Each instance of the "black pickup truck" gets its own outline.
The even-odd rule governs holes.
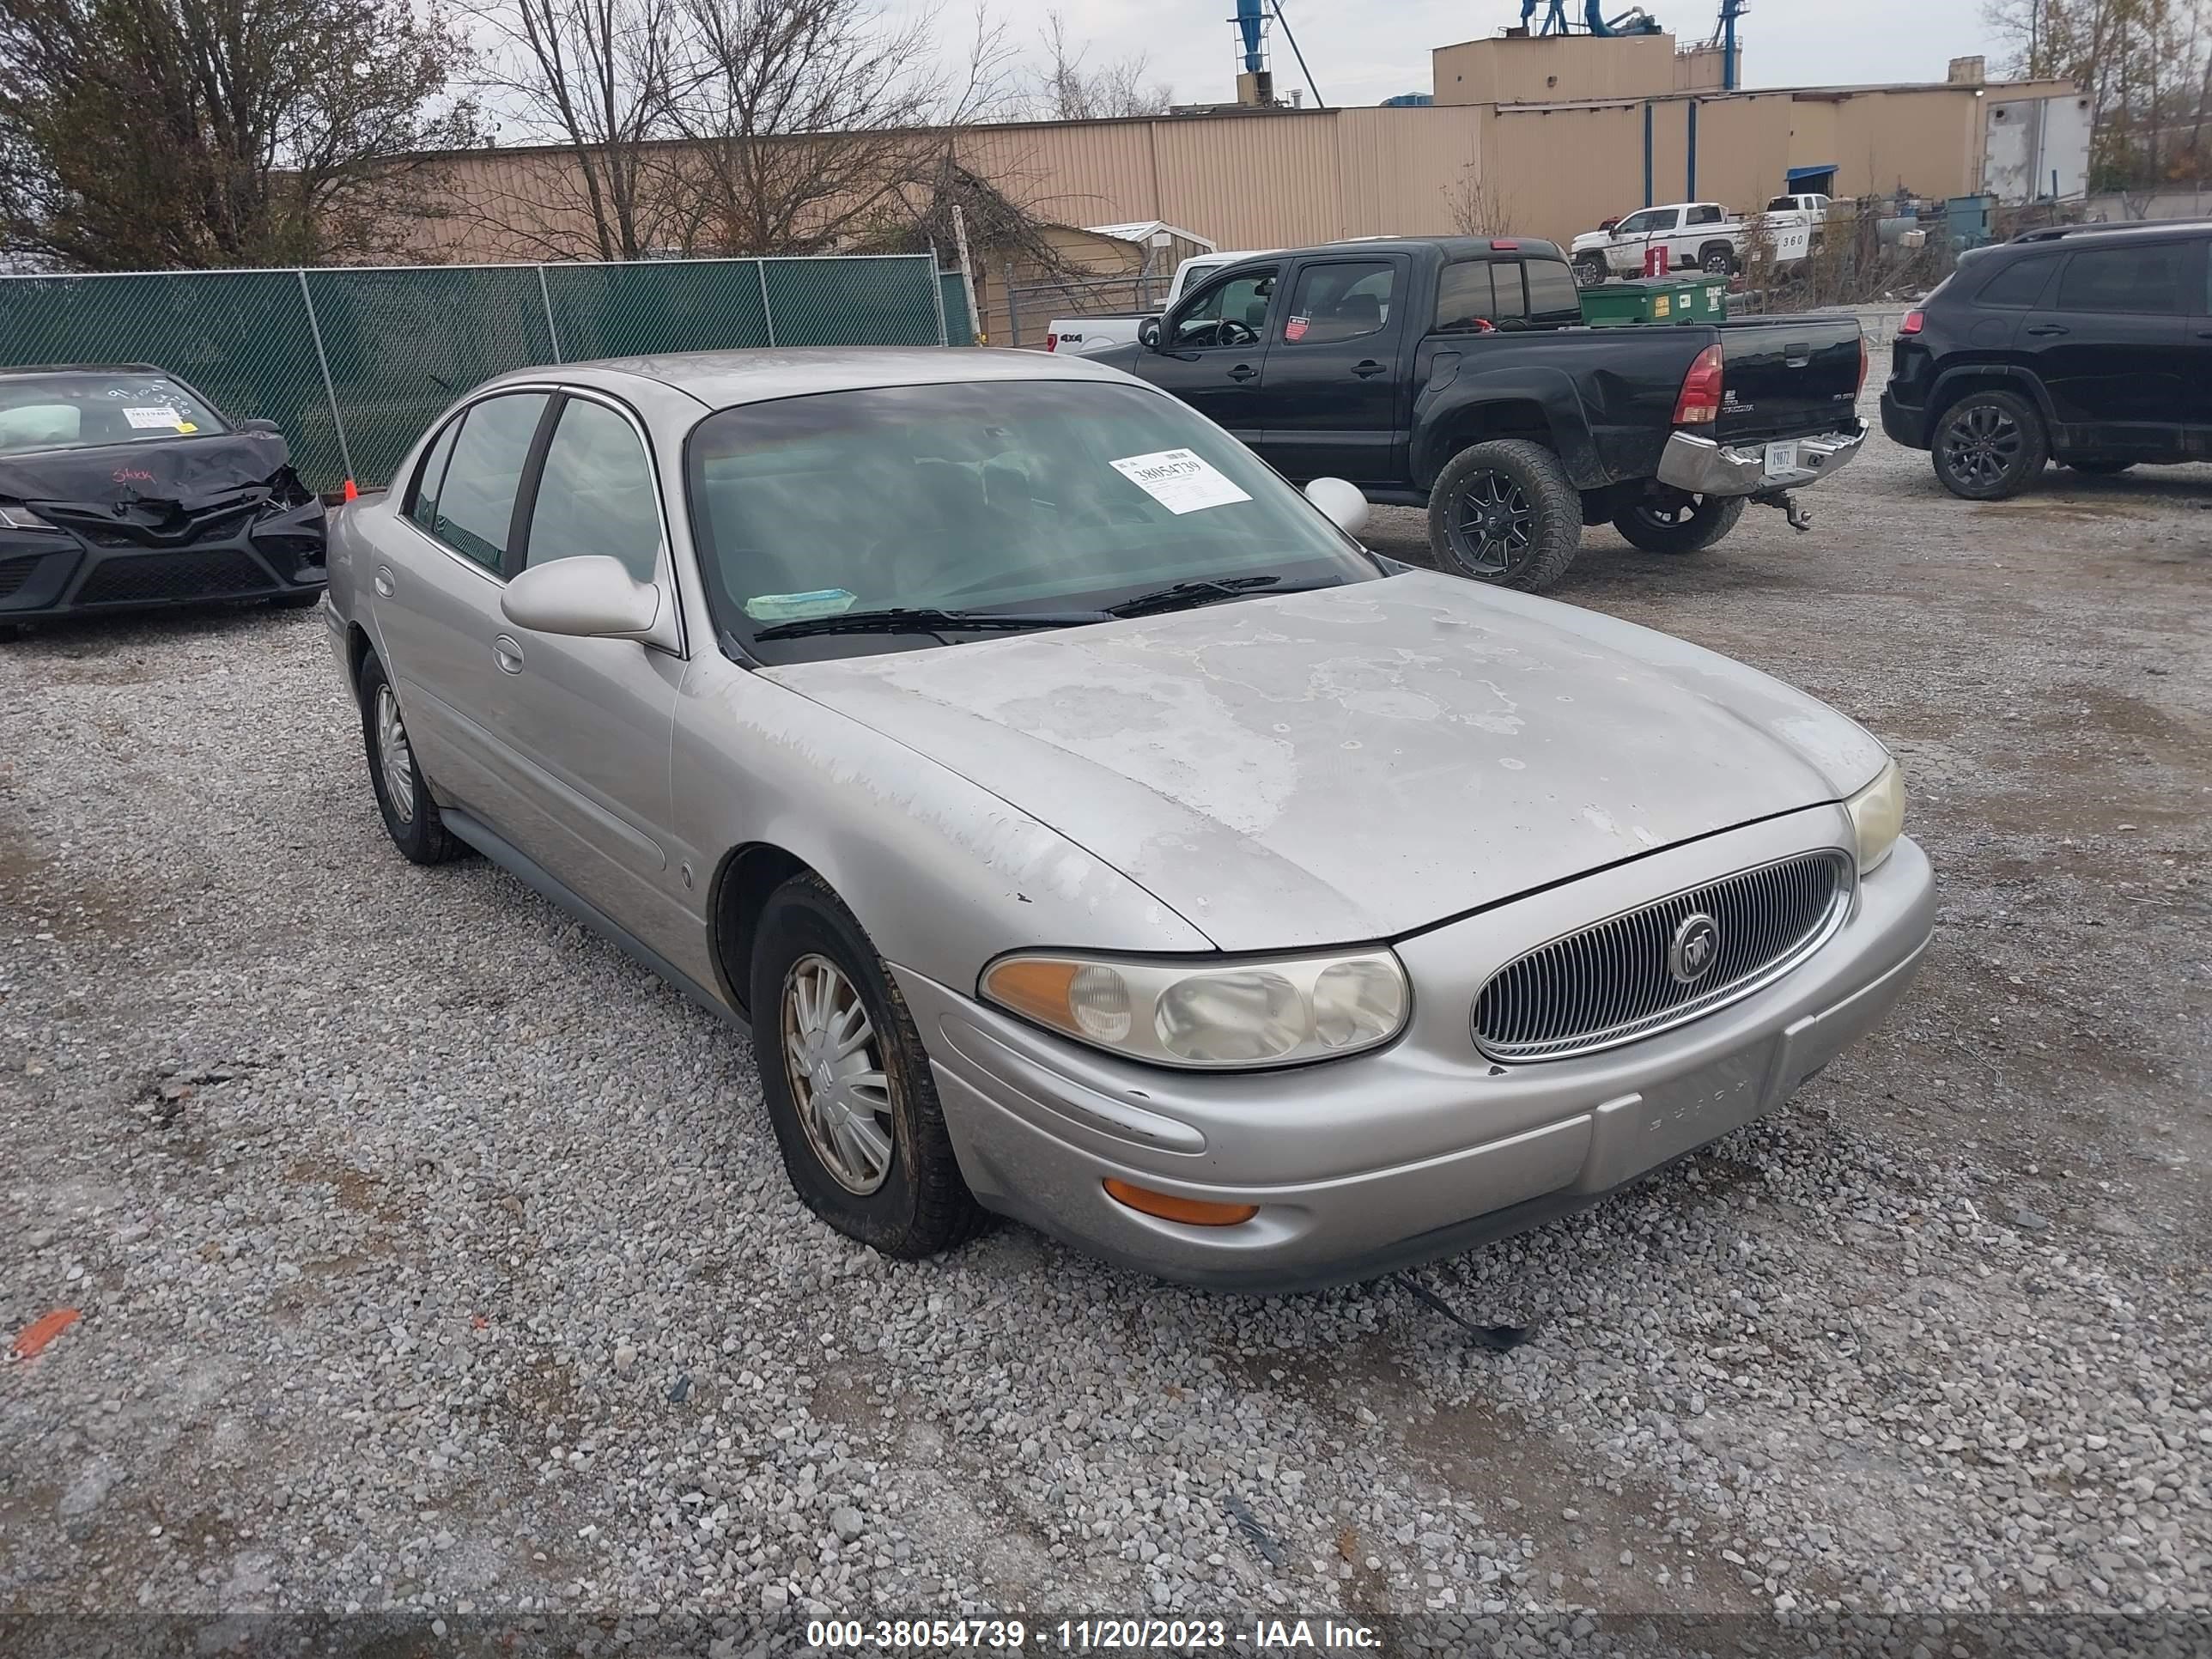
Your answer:
[[[1140,342],[1099,356],[1181,398],[1233,433],[1294,483],[1342,477],[1376,502],[1427,507],[1431,547],[1443,565],[1477,579],[1534,591],[1553,585],[1573,562],[1583,526],[1609,522],[1634,545],[1663,553],[1692,553],[1720,541],[1751,501],[1784,508],[1801,529],[1806,519],[1788,493],[1834,473],[1855,457],[1865,435],[1855,409],[1867,362],[1856,319],[1835,315],[1603,329],[1583,328],[1572,269],[1556,244],[1529,239],[1389,239],[1268,253],[1224,268],[1142,332]]]

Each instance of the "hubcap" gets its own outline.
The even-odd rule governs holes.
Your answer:
[[[1498,471],[1482,471],[1471,474],[1462,484],[1452,507],[1449,539],[1462,565],[1470,574],[1486,580],[1510,576],[1528,560],[1534,546],[1535,514],[1527,492],[1511,477]]]
[[[871,1021],[855,987],[837,966],[822,956],[811,954],[797,961],[786,975],[781,998],[781,1027],[787,1075],[799,1120],[817,1159],[838,1183],[858,1196],[871,1194],[884,1185],[893,1158],[892,1112],[889,1083]]]
[[[1701,495],[1684,495],[1678,500],[1658,502],[1645,501],[1638,503],[1634,511],[1646,522],[1658,527],[1673,528],[1686,526],[1695,522],[1705,507],[1708,499]]]
[[[415,813],[414,779],[410,748],[393,692],[388,683],[378,686],[375,708],[378,757],[388,800],[396,817],[404,823],[411,822]]]
[[[1999,484],[2022,453],[2025,438],[2017,422],[2003,409],[1993,404],[1975,404],[1954,414],[1946,423],[1942,442],[1944,460],[1954,476],[1971,484],[1987,488]]]

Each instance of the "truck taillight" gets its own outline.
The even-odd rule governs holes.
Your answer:
[[[1723,401],[1723,356],[1722,347],[1717,343],[1702,350],[1685,376],[1673,418],[1675,424],[1704,424],[1717,422]]]
[[[1857,389],[1863,392],[1869,370],[1869,346],[1863,331],[1859,339],[1859,364],[1857,383]]]
[[[1917,335],[1922,331],[1924,325],[1924,313],[1917,309],[1907,312],[1899,326],[1899,335]]]
[[[1045,337],[1045,343],[1044,348],[1048,352],[1056,350],[1058,337],[1057,334],[1053,332],[1048,332]]]

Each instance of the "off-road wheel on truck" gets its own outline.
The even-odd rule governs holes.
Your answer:
[[[1572,269],[1577,283],[1583,287],[1600,286],[1608,279],[1608,268],[1603,257],[1595,254],[1585,254],[1574,260]]]
[[[860,923],[825,882],[809,872],[784,881],[767,899],[759,919],[750,975],[754,1045],[766,1105],[790,1180],[803,1201],[831,1227],[894,1258],[914,1260],[949,1249],[981,1232],[991,1219],[973,1198],[960,1172],[921,1041],[902,996]]]
[[[1745,498],[1693,495],[1660,485],[1648,495],[1617,513],[1611,520],[1617,532],[1634,546],[1647,551],[1673,556],[1704,551],[1725,538],[1741,520],[1746,506]]]
[[[1563,577],[1578,551],[1582,520],[1580,495],[1558,455],[1540,444],[1522,439],[1482,441],[1462,450],[1446,465],[1430,492],[1430,544],[1443,569],[1475,580],[1533,592],[1547,589]]]
[[[1734,275],[1737,265],[1735,252],[1729,244],[1710,244],[1700,252],[1699,265],[1706,274],[1727,276]]]
[[[1972,501],[1994,501],[2015,495],[2041,473],[2048,456],[2048,434],[2039,412],[2028,400],[2012,392],[1991,388],[1970,392],[1941,414],[1931,435],[1931,458],[1937,479],[1954,495]]]

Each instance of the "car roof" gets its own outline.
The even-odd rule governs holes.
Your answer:
[[[2023,232],[2011,240],[2014,245],[2084,240],[2124,241],[2138,236],[2164,233],[2201,233],[2212,229],[2212,219],[2176,219],[2088,223],[2046,227]]]
[[[1081,356],[990,348],[764,348],[761,349],[640,356],[515,370],[487,382],[479,393],[505,384],[551,381],[590,386],[620,393],[625,383],[643,380],[676,390],[711,409],[833,392],[904,386],[1024,380],[1104,380],[1143,384],[1115,369]]]
[[[91,374],[126,373],[155,374],[172,379],[178,378],[156,365],[143,362],[64,362],[59,363],[0,367],[0,379],[82,373]]]

